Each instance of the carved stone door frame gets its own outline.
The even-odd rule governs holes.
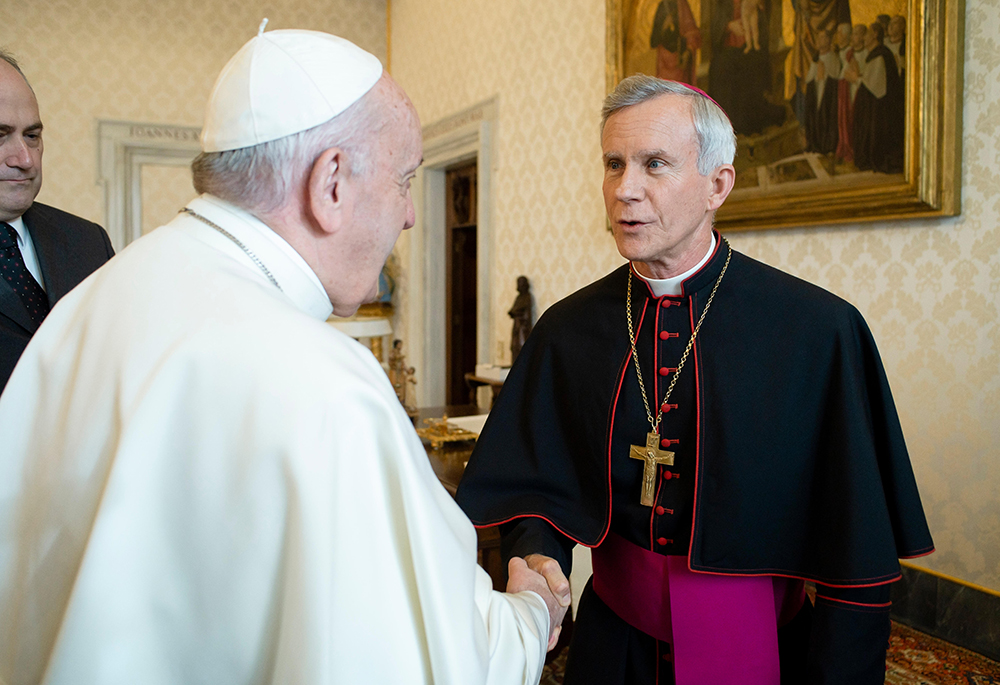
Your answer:
[[[496,97],[423,128],[424,163],[417,174],[412,191],[416,213],[416,223],[410,232],[409,283],[408,305],[404,314],[410,342],[410,361],[418,371],[420,382],[416,387],[418,406],[439,406],[445,404],[445,289],[445,170],[468,160],[477,159],[477,310],[476,335],[477,363],[491,362],[492,312],[493,196],[492,191],[496,160],[494,145],[498,108]]]
[[[200,128],[119,121],[98,120],[98,179],[104,190],[104,217],[105,227],[116,253],[142,235],[142,166],[147,165],[188,166],[200,151],[199,140]]]

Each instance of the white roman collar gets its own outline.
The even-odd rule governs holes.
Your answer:
[[[684,281],[692,276],[696,273],[708,262],[716,247],[716,239],[713,231],[711,235],[711,243],[704,257],[693,267],[682,274],[674,277],[663,279],[656,279],[648,278],[639,273],[637,269],[632,268],[633,272],[647,283],[652,291],[655,297],[659,298],[666,295],[679,296],[683,294],[682,285]]]
[[[317,275],[291,245],[261,221],[248,212],[210,194],[204,194],[188,203],[187,207],[212,222],[217,224],[245,245],[264,265],[278,283],[281,290],[297,308],[317,319],[325,321],[333,311],[333,307]],[[191,221],[221,238],[223,242],[213,239],[212,244],[218,245],[244,262],[265,281],[266,276],[247,254],[236,243],[194,217],[188,217]]]

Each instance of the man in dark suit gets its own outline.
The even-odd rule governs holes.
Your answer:
[[[52,207],[34,202],[42,183],[42,127],[36,98],[16,61],[7,53],[0,49],[0,392],[5,385],[28,342],[52,306],[64,295],[115,254],[107,235],[100,226]]]

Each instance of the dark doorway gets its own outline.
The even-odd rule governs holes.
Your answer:
[[[466,373],[474,371],[477,357],[476,335],[477,319],[477,163],[473,161],[446,171],[445,178],[446,215],[445,220],[446,284],[446,404],[466,404],[469,400],[469,391],[464,379]]]

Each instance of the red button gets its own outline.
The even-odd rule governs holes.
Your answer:
[[[664,413],[671,411],[672,409],[676,409],[678,406],[677,404],[673,404],[667,403],[669,404],[663,404],[661,408]]]
[[[660,340],[667,340],[667,339],[679,337],[679,334],[677,333],[665,331],[661,331],[659,334]]]
[[[677,369],[673,367],[661,367],[659,370],[659,375],[664,376],[668,375],[668,374],[673,372]]]
[[[661,301],[661,306],[665,308],[667,308],[673,305],[672,301],[668,300],[669,299],[665,299]]]
[[[662,546],[663,546],[667,545],[668,541],[665,537],[661,537],[657,539],[657,543]]]
[[[656,506],[656,511],[657,515],[664,515],[666,512],[665,508],[661,506]]]
[[[673,476],[672,472],[665,470],[663,472],[663,478],[666,480],[670,480]]]

